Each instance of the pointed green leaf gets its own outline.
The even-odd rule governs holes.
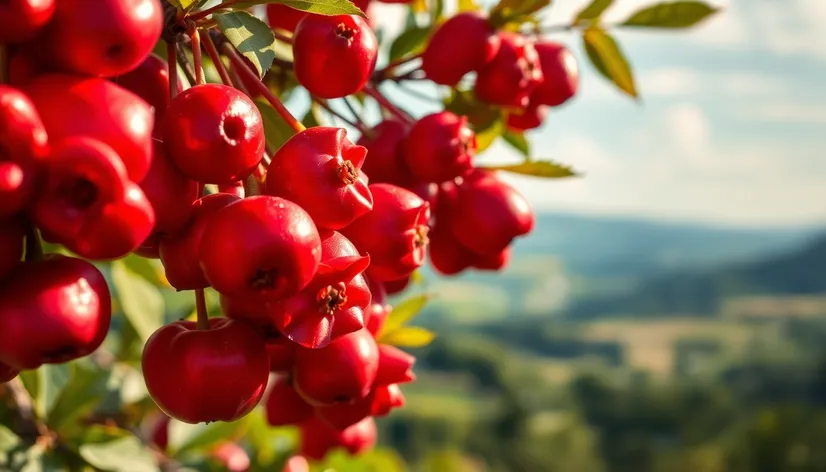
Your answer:
[[[574,20],[574,24],[581,25],[584,21],[588,21],[592,22],[600,17],[605,10],[613,4],[614,0],[593,0],[590,4],[581,10],[576,16]]]
[[[275,57],[275,38],[271,29],[267,24],[247,11],[233,11],[213,15],[220,29],[237,50],[249,60],[257,70],[259,78],[264,76],[265,72],[269,69]]]
[[[559,178],[574,177],[579,175],[573,169],[565,165],[549,161],[528,161],[520,164],[485,167],[487,169],[503,171],[545,178]]]
[[[430,299],[429,295],[419,295],[407,299],[395,306],[388,317],[380,333],[380,337],[393,331],[399,328],[414,318],[425,306]]]
[[[685,28],[694,26],[718,11],[718,8],[701,1],[676,1],[661,3],[644,8],[634,13],[621,24],[625,26],[659,28]]]
[[[131,270],[121,261],[116,261],[111,264],[111,273],[112,281],[121,310],[130,324],[144,342],[159,328],[163,325],[165,309],[165,304],[159,289]]]
[[[395,346],[413,348],[427,346],[435,337],[435,333],[421,327],[409,326],[404,326],[393,331],[381,336],[378,341],[382,344],[387,344]]]
[[[523,133],[515,132],[511,131],[507,131],[502,134],[505,141],[512,147],[521,153],[524,157],[528,158],[530,154],[530,147],[528,142]]]
[[[389,53],[390,61],[395,61],[404,58],[405,56],[417,54],[423,51],[427,44],[431,29],[429,28],[414,28],[407,30],[397,37],[391,45]]]
[[[634,98],[638,96],[632,71],[628,62],[615,39],[602,29],[598,27],[589,27],[583,34],[583,43],[590,61],[601,74],[612,82],[622,91]]]
[[[362,11],[349,0],[270,0],[260,1],[252,2],[245,2],[241,5],[251,4],[282,4],[290,7],[294,9],[322,15],[337,15],[348,14],[366,17],[363,11]]]
[[[552,0],[501,0],[492,10],[490,16],[491,23],[495,26],[500,26],[512,21],[519,21],[529,16],[550,4]]]
[[[267,148],[274,151],[278,149],[290,138],[295,134],[295,130],[287,123],[265,99],[259,98],[254,101],[262,117],[267,144]]]
[[[78,452],[83,459],[96,468],[113,472],[155,472],[159,469],[149,449],[143,446],[135,436],[128,436],[107,442],[81,445]]]

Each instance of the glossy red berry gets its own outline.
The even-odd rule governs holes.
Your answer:
[[[324,98],[335,98],[347,96],[361,90],[374,71],[377,55],[378,44],[374,33],[367,23],[360,17],[352,15],[325,16],[319,15],[307,15],[297,26],[293,38],[294,69],[298,82],[308,90],[310,94]]]
[[[379,359],[378,348],[371,334],[365,329],[340,337],[322,349],[299,348],[296,353],[296,362],[293,374],[295,388],[305,400],[315,405],[326,405],[351,402],[364,398],[369,394],[377,374]]]
[[[509,263],[512,251],[510,245],[498,253],[482,256],[478,256],[474,262],[472,267],[479,270],[498,271],[503,269]]]
[[[367,279],[368,285],[371,295],[371,304],[365,312],[365,324],[367,329],[376,337],[379,333],[392,309],[391,305],[387,302],[387,293],[384,284],[374,281],[368,277]]]
[[[374,199],[374,207],[373,211],[355,221],[341,232],[364,254],[370,256],[371,260],[367,273],[377,281],[397,280],[407,276],[423,264],[427,245],[428,224],[430,217],[430,209],[429,204],[410,191],[390,184],[373,184],[369,186]]]
[[[93,2],[86,0],[59,0],[52,18],[41,41],[50,58],[67,71],[99,77],[111,77],[128,72],[138,66],[151,52],[160,37],[163,24],[163,14],[159,0],[97,0]]]
[[[224,295],[262,301],[282,299],[294,295],[309,284],[318,269],[321,255],[321,244],[318,231],[309,215],[299,206],[285,199],[269,196],[256,196],[241,200],[221,210],[214,216],[204,232],[199,250],[201,265],[204,275],[214,289]]]
[[[476,256],[466,248],[455,238],[450,230],[445,223],[438,223],[441,220],[437,217],[437,224],[434,226],[429,234],[428,254],[430,263],[437,272],[443,275],[449,276],[458,274],[471,267]]]
[[[151,53],[139,66],[124,74],[110,79],[111,81],[132,92],[144,100],[154,109],[156,128],[156,136],[160,135],[162,120],[170,101],[169,83],[170,79],[167,61]],[[177,91],[180,95],[184,90],[183,84],[179,78],[177,84]]]
[[[111,303],[109,291],[103,276],[92,264],[83,260],[59,255],[49,255],[43,259],[21,265],[13,277],[0,290],[0,362],[19,370],[34,369],[45,363],[61,363],[88,355],[97,349],[103,341],[108,331],[111,315]]]
[[[16,162],[0,160],[0,217],[13,215],[23,210],[28,204],[34,188],[35,187],[36,173],[33,166],[21,164]]]
[[[314,408],[305,401],[294,389],[288,377],[280,377],[273,383],[265,404],[267,422],[272,426],[294,425],[310,419],[314,413]]]
[[[152,109],[143,99],[107,80],[60,74],[38,75],[25,89],[40,114],[49,136],[49,140],[54,143],[71,136],[86,136],[97,139],[110,146],[122,160],[130,180],[140,182],[146,175],[151,165],[152,149],[152,140],[151,136],[154,120]]]
[[[450,217],[447,223],[457,241],[474,253],[485,255],[493,255],[498,254],[508,247],[514,238],[529,233],[534,227],[534,214],[528,202],[516,189],[497,178],[495,174],[486,171],[478,170],[456,187],[456,196],[450,211]]]
[[[467,118],[458,116],[448,111],[444,111],[423,117],[415,123],[401,146],[405,162],[412,175],[419,181],[440,183],[465,174],[472,169],[472,159],[475,154],[477,145],[475,134],[467,125]]]
[[[7,0],[0,3],[0,43],[4,44],[24,42],[34,38],[49,21],[54,13],[56,0]]]
[[[521,132],[535,129],[541,126],[547,117],[550,110],[548,106],[531,103],[527,108],[515,111],[507,115],[507,126],[511,131]]]
[[[306,16],[311,14],[280,4],[268,4],[266,10],[268,24],[273,28],[277,28],[293,32],[296,28],[299,22]],[[352,3],[365,12],[371,0],[354,0]]]
[[[317,418],[313,418],[301,424],[301,441],[300,454],[314,460],[321,460],[332,450],[339,447],[343,447],[351,454],[358,454],[371,448],[375,445],[377,433],[375,423],[372,418],[367,418],[343,431],[339,431]]]
[[[287,373],[293,369],[295,361],[295,353],[297,345],[283,336],[281,336],[273,340],[268,340],[267,344],[267,348],[270,364],[270,371],[278,373]]]
[[[452,17],[440,25],[431,37],[422,56],[422,67],[428,79],[440,84],[453,86],[459,82],[465,74],[480,69],[493,60],[500,47],[500,39],[484,14],[480,12],[463,12]]]
[[[20,372],[20,371],[0,362],[0,384],[7,382],[15,378]]]
[[[564,45],[551,41],[538,41],[535,46],[543,74],[544,80],[532,94],[531,101],[535,103],[551,106],[558,106],[566,102],[576,94],[578,87],[579,74],[576,58]]]
[[[382,386],[412,382],[416,377],[412,370],[412,368],[415,363],[415,357],[393,346],[383,344],[379,346],[379,363],[375,385]]]
[[[404,278],[390,281],[386,281],[382,282],[383,285],[388,295],[394,295],[402,292],[411,284],[412,280],[412,274]]]
[[[316,408],[316,416],[339,431],[343,431],[370,416],[383,416],[387,414],[393,409],[403,406],[404,398],[397,384],[392,384],[385,386],[375,386],[366,397],[351,403],[342,403]]]
[[[192,290],[209,287],[209,284],[204,275],[200,265],[199,250],[205,229],[218,211],[240,199],[234,195],[220,194],[209,195],[197,200],[192,204],[191,217],[186,228],[179,233],[169,238],[162,239],[159,244],[159,255],[165,269],[166,276],[170,284],[178,290]]]
[[[530,94],[543,82],[543,74],[538,55],[531,40],[520,34],[502,31],[498,33],[501,39],[501,46],[495,58],[486,66],[478,72],[475,90],[477,97],[484,102],[505,107],[523,108],[527,106]]]
[[[332,127],[311,127],[293,136],[274,154],[267,171],[266,194],[282,197],[299,205],[308,212],[318,227],[336,230],[348,225],[356,219],[372,210],[373,200],[367,185],[360,177],[359,172],[367,153],[365,148],[353,144],[346,137],[346,130]]]
[[[240,181],[229,184],[219,185],[218,188],[219,193],[226,193],[234,195],[240,198],[245,198],[246,192],[243,181]]]
[[[1,218],[0,221],[0,248],[0,282],[11,274],[15,268],[19,265],[24,253],[24,241],[26,234],[26,225],[22,218],[17,217]]]
[[[44,166],[45,174],[44,185],[40,190],[33,208],[33,219],[42,230],[56,240],[78,254],[88,259],[105,260],[121,257],[136,249],[147,239],[155,223],[154,211],[140,188],[128,180],[122,162],[112,148],[101,142],[91,138],[73,137],[62,142],[55,148]]]
[[[155,211],[156,221],[153,233],[162,237],[173,236],[179,233],[187,226],[194,211],[193,203],[199,198],[199,184],[185,176],[171,161],[166,155],[163,144],[155,141],[153,148],[154,152],[150,171],[140,184],[141,188]]]
[[[151,336],[145,346],[142,358],[142,368],[148,391],[155,402],[168,415],[183,422],[192,423],[219,421],[233,421],[247,414],[256,406],[263,395],[269,377],[269,366],[264,339],[245,323],[223,318],[211,318],[209,322],[209,329],[199,330],[194,322],[180,321],[162,327]]]
[[[389,183],[401,186],[409,184],[412,179],[403,159],[400,146],[409,131],[409,125],[393,119],[383,121],[360,137],[357,144],[366,148],[368,152],[362,168],[372,183]]]
[[[265,139],[262,118],[254,103],[245,94],[234,88],[219,84],[205,84],[188,89],[173,99],[168,108],[163,124],[163,140],[168,154],[173,161],[189,178],[203,183],[230,184],[247,177],[263,158]]]

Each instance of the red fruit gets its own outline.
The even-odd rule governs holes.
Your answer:
[[[497,255],[510,245],[513,239],[530,232],[534,225],[534,215],[529,204],[522,195],[509,185],[496,178],[494,173],[478,170],[456,187],[456,196],[449,213],[450,217],[447,223],[458,242],[474,253],[485,255]]]
[[[539,62],[539,57],[531,40],[522,35],[505,31],[498,33],[501,39],[501,46],[497,55],[490,63],[478,72],[475,90],[477,97],[484,102],[505,107],[523,108],[528,106],[529,96],[543,81],[542,69]]]
[[[15,268],[19,265],[24,253],[24,241],[26,234],[26,223],[20,218],[7,218],[5,219],[0,219],[0,246],[0,280],[4,279],[11,274]]]
[[[296,362],[294,370],[294,386],[306,401],[316,405],[327,405],[352,402],[368,396],[377,374],[378,364],[378,348],[371,334],[366,330],[360,330],[337,339],[324,348],[316,349],[298,348],[296,355]]]
[[[374,33],[367,23],[360,17],[352,15],[325,16],[319,15],[308,15],[297,24],[293,39],[294,69],[298,82],[308,90],[310,94],[324,98],[335,98],[347,96],[361,90],[374,71],[377,55],[378,44]]]
[[[322,348],[335,339],[364,328],[364,312],[370,304],[371,296],[367,283],[361,275],[369,264],[369,257],[362,257],[350,241],[340,234],[333,231],[325,231],[322,235],[322,250],[321,263],[313,280],[300,293],[281,301],[267,303],[267,314],[281,332],[290,340],[308,348]]]
[[[428,251],[430,263],[437,272],[443,275],[449,276],[458,274],[472,266],[476,256],[466,248],[455,238],[450,230],[442,223],[435,226],[429,234],[429,244]],[[438,217],[436,221],[441,221]]]
[[[440,183],[465,174],[472,169],[471,160],[475,154],[477,145],[475,134],[467,125],[467,118],[458,116],[447,111],[425,116],[414,124],[409,134],[402,144],[401,148],[405,161],[413,176],[420,181]]]
[[[281,426],[298,424],[312,417],[314,413],[313,407],[304,401],[291,385],[291,381],[286,377],[280,377],[275,382],[271,389],[268,397],[266,401],[266,414],[267,422],[272,426]]]
[[[360,177],[358,170],[363,164],[367,150],[350,142],[346,137],[346,130],[332,127],[311,127],[293,136],[275,153],[267,170],[266,191],[269,195],[279,196],[294,202],[306,210],[319,228],[339,229],[350,224],[357,218],[372,210],[373,200],[367,185]]]
[[[133,252],[137,255],[144,258],[156,259],[160,259],[160,254],[159,249],[160,239],[155,235],[151,235]]]
[[[507,127],[511,130],[519,132],[535,129],[541,126],[548,115],[550,110],[547,106],[531,103],[527,108],[507,114]]]
[[[162,239],[159,245],[159,255],[166,272],[166,276],[170,284],[178,290],[192,290],[209,287],[209,283],[206,279],[200,265],[199,250],[205,229],[218,212],[225,207],[240,200],[235,195],[219,194],[209,195],[195,201],[192,205],[192,216],[188,227],[172,238]]]
[[[297,345],[282,335],[274,340],[268,340],[267,344],[267,348],[270,364],[270,371],[278,373],[285,373],[291,371],[295,362],[295,353]]]
[[[83,137],[73,137],[62,142],[54,150],[45,165],[45,181],[37,196],[33,211],[33,218],[38,227],[71,250],[86,258],[103,260],[121,257],[136,249],[147,239],[155,223],[154,211],[140,188],[128,180],[122,162],[112,148],[97,140]]]
[[[377,429],[374,421],[371,417],[366,419],[348,428],[339,435],[341,445],[345,447],[350,454],[356,455],[370,449],[375,445],[377,436]]]
[[[268,4],[266,8],[267,20],[268,24],[273,28],[277,28],[289,31],[295,31],[298,24],[303,18],[309,14],[303,11],[291,8],[285,5],[275,4]],[[365,13],[371,0],[354,0],[353,3]]]
[[[282,334],[275,325],[273,318],[270,314],[268,308],[268,304],[259,300],[251,300],[236,298],[231,298],[221,295],[219,299],[221,308],[224,316],[238,320],[242,320],[249,324],[254,326],[259,333],[263,335],[269,344],[283,338]]]
[[[23,210],[28,204],[34,188],[36,175],[33,167],[24,165],[10,161],[6,161],[0,160],[0,216],[6,216],[13,215]]]
[[[261,115],[255,105],[245,94],[234,88],[219,84],[206,84],[193,87],[176,96],[169,105],[163,124],[163,139],[168,154],[175,164],[191,179],[204,183],[229,184],[246,178],[262,159],[265,148],[265,137]]]
[[[68,71],[99,77],[111,77],[128,72],[138,66],[151,52],[160,37],[163,24],[163,14],[159,0],[97,0],[93,2],[86,0],[59,0],[52,19],[42,40],[42,45],[48,52],[50,58]]]
[[[409,131],[409,126],[397,120],[390,119],[383,121],[366,133],[361,136],[357,143],[368,150],[362,169],[372,183],[388,183],[403,186],[411,181],[411,177],[402,157],[400,146]]]
[[[54,13],[56,0],[6,0],[0,4],[0,43],[4,44],[24,42],[34,38],[49,21]]]
[[[244,199],[226,207],[214,216],[204,232],[199,250],[201,265],[205,276],[215,290],[229,297],[237,297],[263,301],[283,299],[294,295],[309,284],[318,269],[321,255],[321,244],[318,232],[310,216],[299,206],[282,198],[267,196],[257,196]]]
[[[111,315],[111,303],[109,291],[103,276],[92,264],[83,260],[55,254],[38,261],[28,262],[20,266],[13,277],[0,290],[0,362],[19,370],[34,369],[45,363],[61,363],[88,355],[97,349],[103,341],[108,331]]]
[[[376,417],[382,417],[387,415],[394,409],[403,407],[405,403],[405,398],[399,386],[395,384],[391,384],[384,387],[377,387],[375,393],[372,410],[372,415]]]
[[[422,68],[425,72],[427,78],[437,83],[452,86],[457,84],[465,74],[480,69],[492,61],[500,47],[500,40],[484,14],[480,12],[464,12],[454,16],[440,25],[431,37],[422,56]]]
[[[415,363],[415,357],[393,346],[383,344],[379,346],[379,362],[375,384],[379,386],[384,386],[412,382],[416,377],[412,370],[412,368]]]
[[[391,281],[385,281],[382,283],[388,295],[394,295],[399,293],[405,290],[410,284],[412,280],[412,275],[400,279]]]
[[[373,389],[368,396],[353,403],[343,403],[316,408],[316,416],[339,431],[343,431],[370,416],[385,416],[394,408],[402,407],[405,401],[397,384],[393,384],[386,386],[378,386]]]
[[[576,94],[578,87],[578,67],[576,59],[570,51],[564,45],[551,41],[539,41],[535,45],[544,78],[543,83],[537,87],[532,96],[531,101],[538,104],[553,106],[558,106],[564,103]]]
[[[210,456],[221,464],[229,472],[245,472],[249,470],[251,462],[246,450],[237,444],[232,442],[222,442],[210,451]]]
[[[152,140],[151,135],[154,122],[152,108],[141,98],[107,80],[62,74],[39,75],[25,89],[40,114],[50,139],[54,143],[71,136],[86,136],[97,139],[110,146],[122,160],[130,180],[140,182],[150,169],[152,154]]]
[[[228,193],[239,197],[240,198],[245,198],[246,192],[243,181],[239,181],[231,184],[218,185],[218,191],[221,193]]]
[[[0,384],[7,382],[15,378],[20,372],[20,371],[0,362]]]
[[[370,256],[371,260],[367,273],[377,281],[398,280],[408,275],[423,264],[426,250],[428,225],[430,214],[429,204],[408,190],[388,184],[373,184],[369,186],[374,200],[374,209],[342,230],[343,234],[354,243],[361,252]]]
[[[387,293],[382,283],[375,282],[371,279],[367,278],[368,285],[371,295],[371,303],[365,312],[365,324],[367,329],[375,336],[377,336],[384,324],[392,308],[387,301]]]
[[[171,418],[162,413],[159,413],[156,420],[152,423],[151,430],[150,439],[154,445],[156,445],[161,451],[165,451],[167,449],[169,437],[169,426]]]
[[[155,402],[168,415],[183,422],[192,423],[219,421],[233,421],[244,416],[256,406],[263,395],[269,377],[269,367],[264,339],[245,323],[223,318],[211,318],[208,330],[199,330],[194,322],[182,321],[174,322],[159,329],[147,340],[142,357],[142,368],[148,391]]]
[[[511,248],[510,246],[496,254],[483,256],[477,256],[477,258],[473,265],[474,268],[481,270],[499,271],[507,265],[510,259],[511,253]]]
[[[314,417],[301,425],[301,443],[300,454],[314,460],[321,460],[333,449],[339,447],[346,448],[350,454],[358,454],[371,448],[375,445],[377,433],[376,427],[372,418],[367,418],[343,431],[339,431]]]
[[[125,74],[110,79],[111,81],[132,92],[147,102],[154,110],[156,124],[160,124],[170,102],[169,81],[169,73],[167,61],[151,53],[140,65]],[[181,94],[184,90],[182,81],[178,78],[177,85],[177,92]],[[160,135],[160,126],[156,126],[156,135]]]
[[[154,233],[163,237],[175,235],[183,230],[188,224],[194,210],[193,203],[199,198],[199,187],[198,183],[188,178],[176,167],[172,163],[165,153],[163,144],[156,141],[153,146],[154,151],[152,165],[148,174],[140,184],[141,188],[155,211],[156,219]]]
[[[310,466],[306,458],[302,456],[296,455],[298,456],[293,456],[288,459],[282,471],[283,472],[310,472]]]

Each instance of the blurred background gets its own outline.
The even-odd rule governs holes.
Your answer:
[[[734,0],[714,2],[725,10],[689,32],[614,32],[633,67],[641,97],[637,102],[622,95],[589,66],[576,33],[552,35],[571,47],[580,59],[582,81],[579,96],[553,113],[542,129],[529,133],[533,156],[572,164],[585,177],[555,181],[510,177],[539,213],[537,231],[516,243],[512,264],[502,273],[441,279],[428,270],[411,290],[435,296],[417,322],[440,333],[432,345],[416,352],[418,381],[405,388],[408,406],[380,422],[382,441],[422,470],[479,471],[665,472],[826,471],[826,124],[826,0]],[[555,0],[542,24],[564,26],[587,1]],[[372,11],[390,37],[404,14],[391,4]],[[616,0],[604,20],[621,19],[650,0]],[[482,156],[489,162],[517,161],[519,156],[500,140]],[[424,113],[432,104],[386,89],[404,107]]]

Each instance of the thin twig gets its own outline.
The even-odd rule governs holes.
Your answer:
[[[201,38],[203,45],[215,66],[218,73],[224,85],[232,86],[232,81],[222,60],[207,30],[203,32],[205,33],[201,35]]]
[[[403,111],[391,102],[385,97],[381,93],[377,88],[368,85],[363,88],[364,92],[378,102],[380,106],[404,122],[410,123],[412,124],[415,120],[407,113]]]
[[[190,85],[195,85],[196,83],[195,74],[194,70],[184,49],[179,45],[176,49],[176,54],[178,63],[181,67]]]
[[[360,123],[354,121],[347,118],[340,113],[335,110],[328,104],[326,100],[314,96],[312,100],[328,112],[341,120],[345,123],[358,130],[362,133],[364,129],[364,125]]]

